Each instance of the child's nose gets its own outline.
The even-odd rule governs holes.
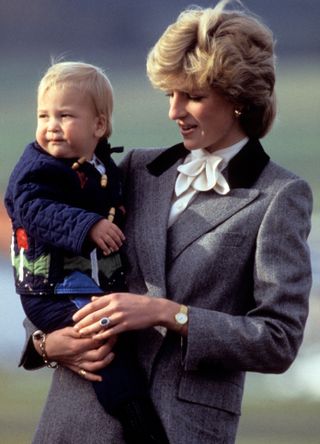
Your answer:
[[[48,124],[48,130],[51,131],[55,131],[59,130],[60,126],[58,119],[54,118],[50,118]]]

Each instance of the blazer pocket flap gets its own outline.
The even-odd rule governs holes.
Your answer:
[[[178,399],[189,402],[196,403],[219,409],[239,415],[241,414],[241,405],[243,393],[243,388],[240,386],[228,381],[223,380],[216,381],[202,375],[188,374],[182,376],[179,387],[178,394]]]
[[[222,246],[233,247],[241,247],[245,241],[246,241],[247,237],[246,235],[242,233],[232,232],[226,232],[214,231],[212,232],[207,234],[208,240],[208,241],[212,240],[213,242],[218,243]]]

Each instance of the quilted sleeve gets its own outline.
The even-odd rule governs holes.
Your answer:
[[[12,216],[13,228],[23,227],[30,236],[36,237],[45,243],[52,244],[59,248],[63,248],[76,254],[80,254],[88,231],[94,223],[103,218],[101,215],[87,211],[76,205],[76,196],[80,191],[80,187],[72,170],[64,166],[57,167],[57,163],[36,162],[29,170],[12,178],[10,187],[11,191],[7,196],[7,208],[14,207]],[[11,200],[15,205],[10,204]]]

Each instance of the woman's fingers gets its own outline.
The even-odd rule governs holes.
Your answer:
[[[86,371],[93,373],[94,373],[108,366],[113,360],[115,356],[115,353],[111,352],[110,352],[102,358],[98,360],[85,359],[87,358],[83,357],[82,359],[75,363],[71,363],[69,364],[78,368],[82,368]]]
[[[96,311],[88,313],[89,308],[78,315],[82,317],[80,321],[76,323],[74,327],[76,331],[80,333],[81,336],[90,336],[99,334],[99,340],[111,337],[112,334],[116,334],[121,332],[125,329],[119,328],[119,324],[123,324],[124,318],[124,313],[122,310],[116,311],[117,309],[114,307],[109,307],[108,303],[101,308],[95,309],[92,302],[92,308]],[[75,320],[78,318],[74,315],[73,319]],[[96,336],[94,339],[98,339]]]
[[[107,367],[111,363],[115,356],[112,350],[117,340],[116,335],[114,337],[97,349],[88,351],[84,353],[74,362],[66,363],[64,367],[67,367],[79,375],[80,377],[89,381],[98,381],[98,382],[102,380],[101,376],[96,373],[103,368]]]
[[[91,313],[82,318],[79,322],[75,324],[74,328],[78,333],[79,331],[82,336],[93,334],[91,333],[96,333],[103,328],[104,328],[102,324],[106,319],[110,325],[111,321],[111,317],[106,317],[104,313],[105,311],[104,309],[100,309],[95,312],[91,314]]]
[[[109,365],[113,360],[115,355],[113,351],[114,346],[117,341],[117,336],[114,336],[106,341],[97,340],[91,337],[83,337],[72,327],[66,327],[47,334],[46,348],[47,354],[50,360],[59,362],[60,365],[68,368],[79,375],[79,377],[83,378],[89,381],[100,381],[101,377],[96,372]]]
[[[66,365],[66,367],[73,371],[75,373],[79,375],[79,377],[92,382],[100,382],[102,381],[102,377],[101,376],[94,373],[90,372],[86,370],[82,367],[80,367],[73,365]]]
[[[80,335],[87,336],[89,335],[93,337],[93,339],[99,340],[109,338],[114,334],[119,333],[124,330],[119,330],[119,328],[115,329],[121,320],[121,315],[115,314],[109,317],[103,315],[98,322],[90,323],[90,316],[88,316],[88,323],[86,318],[75,326]],[[103,322],[107,320],[107,324],[104,327]]]
[[[66,327],[66,328],[54,331],[47,335],[46,348],[47,354],[50,359],[62,363],[62,364],[70,362],[76,363],[83,359],[100,360],[104,358],[107,354],[111,352],[117,339],[118,338],[112,338],[107,342],[103,342],[90,337],[84,337],[72,327]]]
[[[164,305],[173,302],[160,298],[153,298],[149,296],[126,293],[113,293],[98,298],[77,312],[72,318],[76,323],[74,327],[81,335],[97,335],[96,338],[108,338],[113,334],[117,334],[124,331],[147,328],[153,325],[159,325],[161,311],[163,311]],[[105,326],[105,332],[102,330]]]
[[[110,353],[112,353],[112,351],[117,341],[117,337],[113,335],[113,337],[99,347],[99,348],[87,351],[82,355],[82,359],[89,362],[97,362],[102,361],[107,358]]]
[[[87,320],[80,325],[83,325],[89,324],[92,322],[98,321],[103,316],[103,312],[99,310],[105,309],[109,303],[109,295],[105,295],[94,299],[92,302],[86,305],[75,313],[73,316],[73,321],[79,323],[83,319],[88,316]],[[78,330],[78,328],[75,329]]]

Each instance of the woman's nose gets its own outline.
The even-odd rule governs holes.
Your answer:
[[[185,117],[187,113],[186,110],[185,106],[185,102],[182,95],[178,93],[173,93],[170,99],[169,111],[168,115],[171,120],[176,120]]]

